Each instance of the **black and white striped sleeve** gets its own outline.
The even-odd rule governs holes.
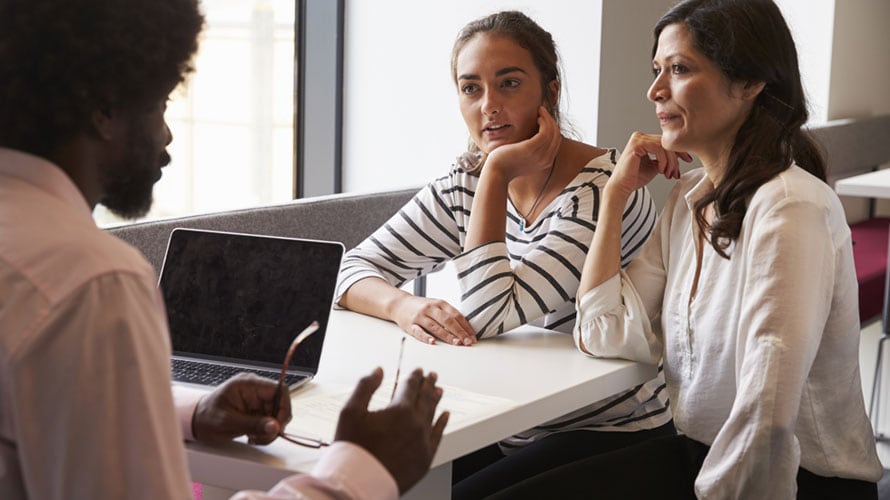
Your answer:
[[[454,260],[462,295],[460,308],[476,331],[479,338],[494,336],[535,320],[574,303],[584,261],[595,229],[600,197],[599,187],[592,184],[571,196],[555,210],[544,216],[552,218],[546,225],[547,230],[540,234],[507,235],[508,238],[529,238],[530,250],[520,257],[510,256],[506,242],[494,242],[478,247],[458,256]],[[629,262],[655,226],[656,210],[647,190],[643,188],[632,196],[625,208],[622,241],[622,264]]]
[[[448,178],[443,178],[426,186],[382,226],[356,247],[348,252],[344,258],[337,284],[336,302],[357,281],[370,277],[380,277],[394,286],[400,286],[410,280],[439,269],[460,252],[457,224],[453,211],[461,207],[455,207],[451,195],[443,188]]]
[[[625,207],[622,218],[621,253],[621,268],[626,267],[637,254],[653,230],[657,220],[657,209],[647,188],[643,187],[634,192],[630,197]]]

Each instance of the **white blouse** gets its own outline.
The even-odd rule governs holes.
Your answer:
[[[673,191],[650,239],[627,269],[584,295],[579,302],[575,340],[580,351],[594,356],[617,357],[652,362],[664,355],[664,370],[675,426],[689,437],[711,447],[694,485],[699,498],[794,498],[798,466],[818,475],[876,481],[883,475],[862,395],[858,357],[860,329],[858,317],[857,287],[850,234],[842,206],[830,187],[794,164],[759,189],[750,200],[738,240],[728,249],[731,259],[721,258],[707,242],[697,250],[698,231],[692,206],[714,187],[701,169],[684,174]],[[691,297],[698,251],[702,251],[702,267],[696,295]]]

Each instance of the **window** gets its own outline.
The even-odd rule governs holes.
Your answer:
[[[154,189],[155,202],[147,220],[280,202],[294,198],[295,32],[296,0],[202,0],[206,24],[194,62],[196,70],[183,85],[172,93],[166,116],[173,135],[173,141],[168,148],[173,160]],[[122,222],[100,205],[94,215],[100,226]]]

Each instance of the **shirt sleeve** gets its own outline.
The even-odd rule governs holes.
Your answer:
[[[663,341],[659,321],[666,282],[666,260],[670,236],[671,208],[676,202],[676,190],[658,221],[656,228],[628,267],[579,298],[576,303],[577,319],[573,333],[575,345],[582,352],[593,357],[620,358],[655,364],[662,357]]]
[[[18,447],[27,487],[34,498],[188,498],[190,493],[184,449],[170,390],[170,348],[159,291],[150,278],[122,272],[101,275],[82,286],[48,315],[32,338],[40,340],[26,348],[11,361],[16,365],[12,386],[18,393],[13,398],[20,439]]]
[[[326,450],[310,475],[295,475],[282,480],[268,492],[252,491],[242,491],[235,495],[232,500],[276,500],[295,499],[318,500],[328,499],[357,500],[395,500],[398,496],[398,489],[394,479],[381,463],[363,448],[348,442],[338,441]]]
[[[733,257],[746,259],[748,274],[745,278],[740,316],[746,320],[741,333],[736,378],[736,395],[730,414],[712,444],[695,484],[697,494],[702,498],[793,498],[796,490],[796,476],[800,462],[800,448],[795,431],[803,390],[818,349],[831,305],[834,286],[837,252],[825,209],[808,202],[782,202],[752,224],[752,237],[748,249],[736,248]],[[748,213],[746,220],[754,219],[758,214]]]
[[[184,438],[189,441],[194,441],[195,439],[193,432],[193,419],[197,404],[207,391],[201,389],[174,385],[172,389],[175,408],[179,421],[182,434]]]
[[[356,281],[371,277],[381,278],[397,288],[408,281],[440,269],[460,252],[459,233],[448,191],[447,193],[447,177],[425,187],[382,226],[345,256],[338,279],[335,304]]]
[[[562,208],[554,216],[555,221],[536,243],[535,247],[518,260],[510,260],[505,241],[494,242],[477,247],[459,256],[454,260],[462,295],[460,308],[480,338],[493,336],[525,324],[575,301],[582,268],[593,235],[600,196],[597,185],[591,185],[578,197],[568,199]],[[630,261],[651,232],[656,220],[656,209],[646,188],[641,188],[630,197],[623,213],[622,236],[622,255],[624,261]]]

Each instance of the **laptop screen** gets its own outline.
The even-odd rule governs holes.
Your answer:
[[[336,281],[344,249],[341,243],[176,228],[172,231],[160,278],[160,286],[166,305],[174,354],[180,356],[255,364],[275,368],[279,367],[294,337],[314,320],[319,320],[320,328],[300,345],[291,362],[291,368],[316,373],[333,300]]]

